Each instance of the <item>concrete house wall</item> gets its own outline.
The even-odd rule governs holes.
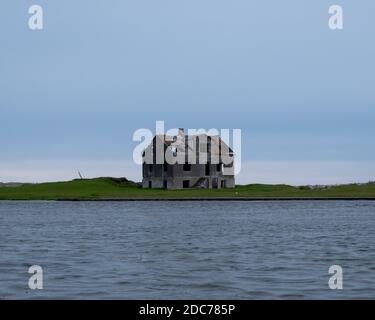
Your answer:
[[[206,175],[206,165],[202,164],[190,165],[191,171],[184,171],[184,164],[166,165],[166,171],[164,171],[165,165],[157,164],[143,164],[143,180],[142,184],[143,188],[156,188],[179,189],[196,187],[197,188],[235,188],[235,181],[234,176],[224,176],[222,166],[220,171],[217,170],[217,165],[213,164],[209,165],[210,170],[209,175]],[[189,181],[187,187],[186,181]],[[184,180],[186,182],[184,187]]]

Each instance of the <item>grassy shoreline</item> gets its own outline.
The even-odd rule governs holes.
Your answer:
[[[162,200],[281,200],[305,200],[344,199],[348,200],[365,199],[375,200],[375,183],[359,184],[352,184],[329,186],[303,186],[297,187],[285,185],[276,185],[254,184],[239,186],[233,189],[220,189],[216,190],[200,189],[173,190],[153,189],[142,189],[135,183],[125,179],[107,178],[89,179],[75,180],[63,182],[55,182],[35,184],[26,184],[15,186],[6,186],[0,187],[0,200],[73,200],[78,201],[82,200],[109,201]]]

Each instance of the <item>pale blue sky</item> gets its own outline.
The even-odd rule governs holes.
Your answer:
[[[370,179],[375,176],[369,163],[375,162],[375,42],[375,4],[373,0],[350,1],[306,0],[265,1],[237,0],[151,0],[130,1],[124,0],[89,1],[5,0],[2,4],[0,22],[0,180],[38,180],[38,172],[32,164],[42,162],[46,172],[51,172],[50,178],[72,178],[68,173],[53,175],[59,162],[92,161],[90,168],[101,161],[131,162],[133,149],[132,134],[136,129],[144,127],[153,129],[156,120],[165,120],[167,128],[240,128],[243,132],[242,156],[244,161],[288,162],[290,170],[276,182],[294,182],[293,163],[309,161],[324,162],[347,162],[365,165]],[[328,7],[333,3],[344,7],[344,31],[331,31],[328,27]],[[44,9],[44,31],[28,30],[28,6],[39,3]],[[109,173],[133,176],[136,169],[130,167]],[[353,173],[350,180],[367,180],[367,174],[357,175]],[[251,172],[244,172],[243,182],[252,182]],[[317,177],[317,171],[311,176],[306,172],[306,183]],[[336,173],[331,182],[339,181],[343,173]],[[256,180],[262,181],[262,173],[256,172]],[[100,175],[106,173],[101,165]]]

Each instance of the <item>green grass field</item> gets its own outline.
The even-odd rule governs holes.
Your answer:
[[[234,189],[209,190],[205,189],[172,190],[152,189],[142,189],[136,184],[125,179],[101,178],[77,180],[63,182],[59,182],[35,184],[29,184],[8,187],[6,186],[0,187],[0,200],[89,200],[112,199],[123,199],[134,198],[145,199],[156,198],[160,199],[177,198],[281,198],[375,198],[375,183],[361,184],[351,184],[334,186],[318,187],[310,187],[308,186],[296,187],[285,185],[271,185],[255,184],[238,186]]]

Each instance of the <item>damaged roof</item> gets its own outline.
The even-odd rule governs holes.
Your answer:
[[[173,136],[167,135],[157,135],[154,137],[152,143],[145,149],[152,148],[153,143],[158,139],[168,148],[174,151],[181,151],[185,152],[185,148],[193,152],[196,150],[196,142],[198,138],[199,145],[205,145],[204,149],[198,148],[200,153],[207,152],[207,145],[209,138],[211,141],[211,154],[220,154],[220,143],[221,147],[222,154],[225,153],[233,156],[233,150],[223,141],[219,135],[210,136],[206,134],[199,134],[197,135],[177,135]]]

